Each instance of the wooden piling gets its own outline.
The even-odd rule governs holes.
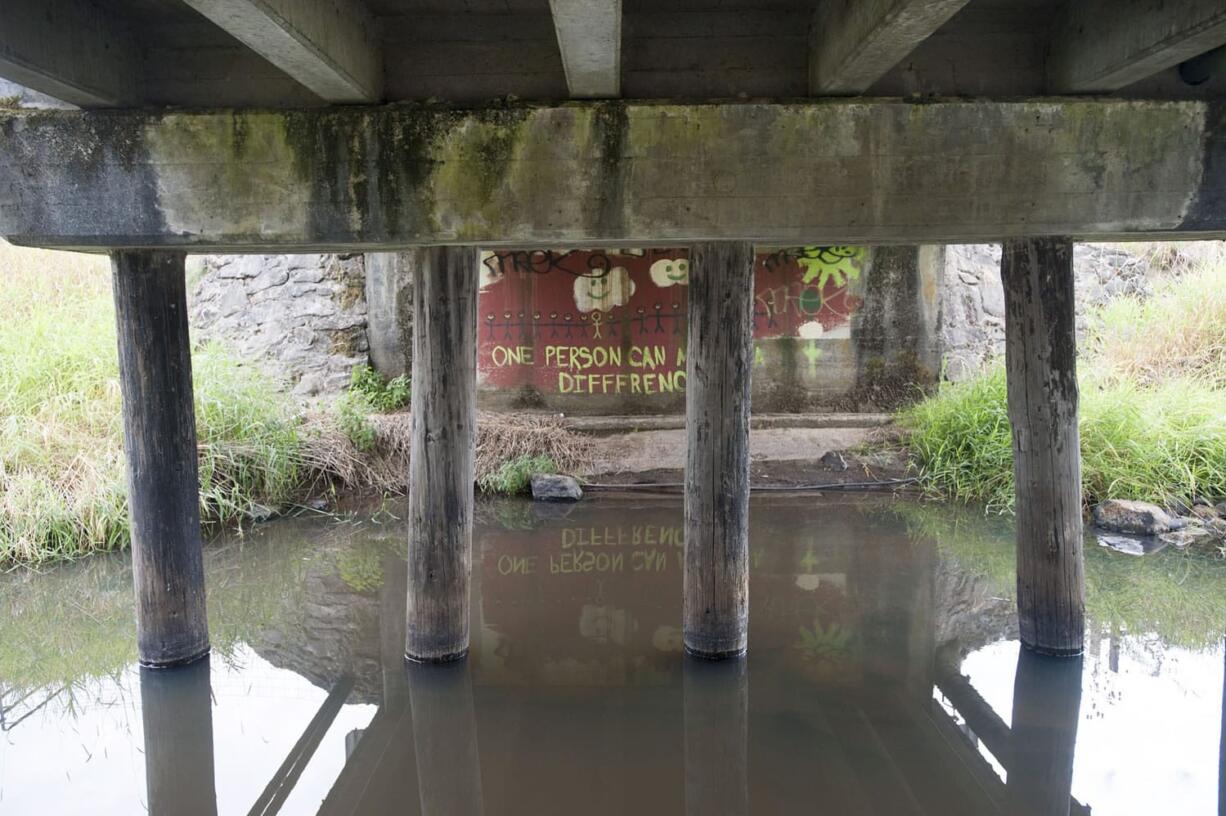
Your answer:
[[[749,417],[753,352],[753,246],[747,242],[704,243],[692,246],[688,292],[687,408],[687,457],[685,483],[684,647],[695,656],[716,659],[743,654],[747,648],[748,586]]]
[[[468,664],[433,667],[408,665],[406,669],[410,694],[414,745],[422,816],[481,816],[484,811],[480,756],[472,682]]]
[[[165,667],[188,663],[209,652],[200,528],[197,451],[183,253],[143,250],[114,252],[112,262],[131,526],[132,556],[137,612],[138,656],[142,666]]]
[[[469,647],[469,612],[474,474],[476,359],[476,313],[479,253],[472,247],[433,247],[420,250],[413,296],[412,430],[409,471],[409,543],[405,654],[408,659],[421,662],[445,662],[464,658]]]
[[[1006,308],[1006,359],[1009,420],[1012,424],[1016,498],[1017,600],[1022,644],[1037,652],[1054,655],[1081,655],[1084,641],[1084,594],[1081,496],[1072,241],[1062,238],[1011,240],[1003,246],[1002,271]]]

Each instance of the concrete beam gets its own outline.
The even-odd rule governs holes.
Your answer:
[[[184,0],[187,4],[326,101],[338,103],[372,102],[381,99],[383,72],[381,43],[374,32],[371,16],[361,0]]]
[[[437,244],[584,246],[735,240],[764,244],[977,242],[1050,234],[1123,237],[1226,233],[1226,103],[1121,101],[1085,99],[999,103],[830,100],[804,103],[681,105],[612,102],[472,110],[400,106],[283,111],[140,112],[16,111],[0,114],[0,233],[16,243],[69,248],[158,247],[261,252],[326,251]]]
[[[109,107],[136,103],[137,99],[139,68],[139,50],[129,31],[117,21],[114,14],[86,0],[7,0],[0,4],[0,76],[36,91],[80,107]]]
[[[570,96],[574,98],[615,98],[620,96],[620,68],[622,5],[621,0],[549,0]]]
[[[856,95],[864,92],[962,8],[970,0],[819,0],[810,29],[809,86],[811,95]]]
[[[1226,6],[1219,0],[1170,0],[1163,2],[1148,0],[1078,0],[1065,4],[1064,12],[1052,29],[1056,32],[1048,64],[1049,86],[1057,93],[1109,92],[1124,87],[1226,43]]]

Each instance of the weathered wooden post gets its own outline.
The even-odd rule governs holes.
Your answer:
[[[716,663],[688,658],[683,663],[684,767],[685,810],[687,814],[749,814],[748,775],[748,677],[746,660],[739,660]]]
[[[412,437],[410,451],[408,581],[405,654],[408,659],[421,662],[445,662],[464,658],[469,647],[469,611],[474,475],[476,360],[476,315],[479,253],[473,247],[432,247],[420,251],[413,297]]]
[[[209,652],[199,510],[198,466],[186,295],[184,255],[175,251],[115,251],[112,261],[130,510],[133,566],[137,613],[138,653],[142,666],[167,667],[192,662]]]
[[[1008,408],[1012,429],[1016,492],[1017,591],[1021,641],[1026,647],[1048,655],[1078,655],[1084,650],[1084,590],[1075,321],[1071,240],[1062,238],[1010,240],[1003,246],[1002,269],[1006,307],[1006,353]]]
[[[1081,657],[1059,661],[1021,648],[1016,669],[1008,756],[1004,758],[1007,768],[1008,813],[1018,816],[1037,814],[1068,814],[1070,810],[1073,769],[1080,708],[1083,663]]]
[[[715,659],[741,655],[747,648],[748,586],[749,424],[753,347],[753,246],[745,241],[697,244],[692,247],[688,299],[687,404],[687,457],[685,483],[685,552],[683,622],[685,650],[696,656]]]
[[[217,814],[211,708],[210,662],[206,658],[173,673],[141,668],[140,682],[148,811],[153,816],[213,816]]]

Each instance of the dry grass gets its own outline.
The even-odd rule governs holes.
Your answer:
[[[1108,384],[1129,381],[1142,385],[1154,385],[1177,377],[1197,380],[1218,388],[1226,388],[1226,258],[1186,270],[1157,284],[1154,295],[1144,302],[1131,298],[1118,299],[1097,313],[1089,341],[1089,352]]]
[[[406,490],[411,440],[410,412],[370,415],[369,420],[375,431],[375,442],[372,452],[361,452],[332,415],[322,412],[309,415],[303,433],[305,467],[321,482],[332,482],[345,489],[400,494]],[[482,411],[478,413],[475,468],[478,481],[497,470],[506,462],[527,457],[544,457],[552,460],[561,472],[572,472],[590,464],[595,452],[592,438],[567,428],[559,418],[541,415],[505,414]]]

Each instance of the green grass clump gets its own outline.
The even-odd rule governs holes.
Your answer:
[[[0,323],[0,565],[75,558],[93,551],[122,548],[129,542],[118,369],[109,266],[105,259],[64,253],[16,249],[0,243],[0,298],[10,318]],[[201,484],[201,515],[206,524],[223,523],[266,512],[288,500],[298,482],[301,447],[291,406],[256,370],[242,366],[221,347],[209,345],[195,351],[193,362]]]
[[[370,414],[395,411],[408,405],[410,398],[410,382],[404,374],[388,380],[369,366],[361,365],[354,368],[350,387],[336,402],[337,419],[342,430],[358,450],[365,453],[372,452],[376,448],[377,436],[376,431],[369,419]]]
[[[558,469],[552,457],[524,455],[505,461],[498,467],[489,472],[481,474],[478,479],[478,486],[483,492],[507,495],[517,495],[529,492],[532,474],[541,473],[556,473]]]
[[[386,379],[371,367],[366,365],[360,365],[353,369],[349,392],[363,395],[375,411],[382,412],[393,411],[408,405],[410,397],[410,382],[404,374],[391,379]]]
[[[1114,497],[1159,502],[1226,495],[1226,267],[1216,264],[1162,285],[1149,301],[1118,300],[1092,317],[1094,327],[1079,365],[1081,454],[1084,498],[1091,503]],[[912,455],[933,491],[955,500],[982,502],[996,512],[1012,511],[1014,491],[1005,371],[999,363],[971,382],[944,385],[936,395],[900,413],[900,424],[909,431]]]

